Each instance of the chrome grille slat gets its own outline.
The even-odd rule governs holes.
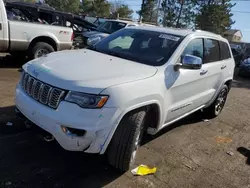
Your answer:
[[[35,82],[34,78],[30,77],[28,79],[27,89],[27,93],[31,96],[32,94],[33,86],[34,80]]]
[[[48,102],[49,96],[52,89],[53,88],[47,85],[43,84],[42,89],[40,93],[39,101],[44,104],[47,104]]]
[[[50,95],[48,105],[53,108],[54,108],[59,105],[60,101],[64,94],[64,91],[56,88],[53,88]]]
[[[57,88],[55,88],[42,82],[38,80],[26,73],[23,73],[23,75],[21,79],[21,85],[26,93],[34,99],[41,103],[50,107],[56,109],[61,101],[63,96],[64,96],[65,91]]]
[[[36,81],[36,85],[34,86],[33,93],[33,97],[35,100],[39,100],[39,94],[42,84],[40,81]]]

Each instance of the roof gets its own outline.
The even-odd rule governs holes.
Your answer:
[[[225,31],[224,34],[234,35],[235,34],[238,32],[240,32],[240,33],[242,37],[242,32],[239,30],[235,29],[232,29]]]
[[[145,30],[159,32],[171,34],[181,36],[186,36],[190,34],[196,34],[200,36],[204,36],[202,35],[209,37],[213,37],[221,40],[225,40],[226,42],[226,39],[225,39],[220,35],[205,31],[200,30],[182,29],[175,28],[161,27],[143,26],[138,26],[136,27],[129,27],[131,28]]]
[[[130,23],[134,23],[135,22],[124,20],[114,19],[110,19],[105,21],[110,21],[123,23],[130,24]]]
[[[107,21],[120,22],[121,23],[132,24],[136,26],[152,26],[150,27],[154,26],[155,26],[155,25],[144,23],[137,22],[133,21],[123,20],[118,19],[114,20],[105,20]]]
[[[194,32],[192,30],[182,29],[169,28],[163,27],[158,27],[142,26],[137,26],[139,27],[134,27],[132,28],[138,29],[151,31],[160,32],[172,34],[183,36],[185,36]]]

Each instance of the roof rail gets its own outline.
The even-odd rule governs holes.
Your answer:
[[[220,34],[217,34],[209,31],[201,30],[195,30],[195,32],[203,32],[215,35],[222,37]]]

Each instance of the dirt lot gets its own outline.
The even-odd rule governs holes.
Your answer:
[[[0,188],[20,187],[27,188],[42,188],[79,187],[83,188],[88,187],[148,187],[152,188],[157,187],[171,188],[178,187],[182,188],[191,187],[210,187],[231,188],[235,187],[244,188],[250,188],[250,90],[250,80],[235,79],[226,107],[220,117],[206,122],[202,120],[201,113],[197,113],[169,127],[153,138],[147,138],[144,145],[140,149],[136,164],[156,165],[158,172],[154,175],[142,177],[135,177],[129,172],[122,174],[118,172],[106,163],[105,157],[65,151],[56,143],[46,143],[39,138],[39,131],[33,128],[29,129],[25,128],[24,123],[15,117],[14,108],[14,89],[19,77],[19,73],[17,68],[0,68]],[[6,122],[12,122],[14,126],[7,126]],[[232,156],[226,153],[232,151]]]

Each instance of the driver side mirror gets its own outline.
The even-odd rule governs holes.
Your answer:
[[[175,71],[177,71],[181,68],[188,69],[201,69],[202,65],[202,60],[201,58],[196,56],[190,55],[186,54],[188,55],[186,55],[182,58],[182,62],[180,63],[176,63],[174,66]]]

